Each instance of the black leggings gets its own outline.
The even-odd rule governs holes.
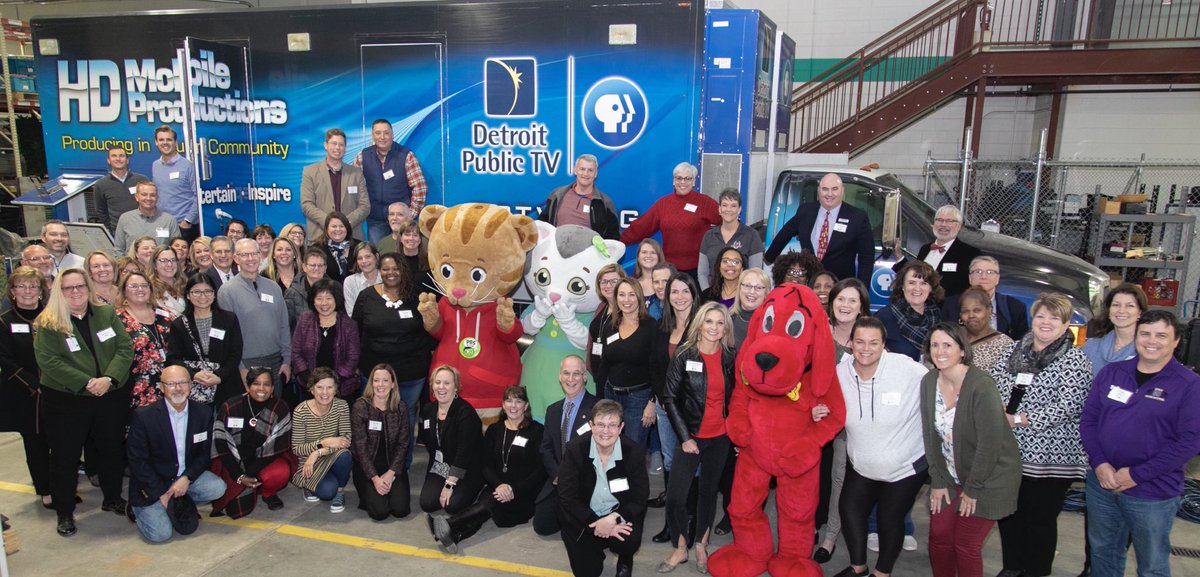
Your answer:
[[[731,443],[726,435],[708,439],[694,439],[699,449],[698,455],[684,452],[681,445],[677,445],[673,456],[672,473],[667,491],[667,509],[672,546],[678,546],[680,535],[684,533],[688,525],[687,501],[695,472],[698,467],[700,471],[697,507],[696,532],[696,541],[705,541],[705,536],[712,526],[715,515],[717,490],[720,479],[725,467],[725,460]]]
[[[1065,478],[1037,478],[1023,475],[1019,491],[1017,509],[1012,515],[1000,520],[998,524],[1002,547],[1003,568],[1023,571],[1028,577],[1040,577],[1050,575],[1057,545],[1057,519],[1067,492],[1074,480]]]
[[[904,535],[904,517],[911,509],[918,493],[928,477],[927,470],[893,482],[875,481],[862,476],[854,468],[848,461],[839,505],[843,532],[852,565],[867,565],[867,552],[866,547],[869,513],[876,508],[879,543],[879,553],[876,563],[876,570],[883,573],[891,573],[895,562],[901,551]]]
[[[482,478],[477,472],[459,480],[445,509],[446,513],[453,514],[461,511],[475,502],[482,488]],[[445,483],[445,478],[432,473],[427,472],[418,501],[423,512],[432,513],[443,509],[440,503],[440,496]]]

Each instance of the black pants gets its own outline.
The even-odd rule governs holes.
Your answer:
[[[21,433],[28,470],[37,495],[42,496],[51,495],[51,479],[50,448],[46,434],[29,431]]]
[[[1057,543],[1057,519],[1067,492],[1074,480],[1063,478],[1038,478],[1022,475],[1016,512],[998,522],[1002,548],[1003,568],[1019,570],[1031,577],[1050,576]]]
[[[582,535],[567,535],[565,531],[561,534],[568,556],[572,572],[575,577],[599,577],[603,571],[604,550],[608,549],[617,554],[620,562],[632,563],[632,558],[640,547],[642,532],[643,519],[630,520],[633,524],[633,531],[621,541],[615,538],[602,539],[595,536],[589,528],[585,529]]]
[[[852,463],[848,462],[839,503],[843,533],[852,565],[867,565],[866,545],[868,529],[868,518],[872,509],[876,509],[879,552],[875,568],[881,573],[891,573],[895,562],[901,552],[904,535],[904,518],[911,509],[917,495],[928,476],[927,470],[893,482],[876,481],[862,476],[855,470]]]
[[[822,446],[819,470],[819,497],[814,526],[818,528],[827,525],[830,509],[832,483],[833,454],[833,440]]]
[[[686,453],[679,444],[674,451],[670,483],[667,489],[667,512],[672,546],[677,547],[681,536],[688,526],[688,496],[696,470],[700,470],[697,502],[696,541],[704,541],[714,522],[717,493],[730,445],[729,437],[723,435],[710,439],[694,439],[699,449],[699,454]]]
[[[386,495],[382,495],[377,492],[372,482],[355,460],[353,468],[353,479],[356,491],[359,497],[360,508],[364,509],[373,520],[382,521],[390,515],[399,518],[407,517],[411,513],[410,498],[410,486],[407,471],[399,474],[394,478],[390,492]]]
[[[79,458],[90,433],[95,443],[95,460],[104,502],[111,502],[121,498],[121,492],[125,459],[124,444],[125,428],[129,411],[129,398],[128,387],[112,391],[101,397],[75,395],[42,387],[42,403],[46,434],[51,451],[51,493],[55,509],[59,515],[72,515],[74,511]]]
[[[548,536],[560,532],[560,527],[557,516],[558,510],[558,498],[556,489],[551,489],[548,495],[535,503],[535,509],[532,524],[535,533],[540,536]]]
[[[461,511],[475,502],[482,487],[481,475],[477,474],[459,480],[445,509],[446,513],[453,514]],[[445,478],[432,473],[427,472],[418,501],[423,512],[432,513],[443,509],[440,503],[440,496],[445,483]]]

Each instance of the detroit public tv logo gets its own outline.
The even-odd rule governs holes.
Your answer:
[[[490,117],[531,117],[537,114],[537,60],[531,57],[518,57],[498,58],[494,57],[485,59],[484,86],[485,114]]]
[[[645,96],[640,87],[630,79],[617,76],[602,78],[587,91],[582,105],[581,116],[584,128],[591,140],[601,147],[614,150],[626,148],[636,142],[646,128],[648,107]]]

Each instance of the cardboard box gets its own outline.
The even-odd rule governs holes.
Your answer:
[[[1117,201],[1124,203],[1135,203],[1146,202],[1149,197],[1145,194],[1124,194],[1118,196]]]
[[[1099,209],[1101,214],[1120,214],[1121,202],[1106,198],[1101,198],[1099,202]]]

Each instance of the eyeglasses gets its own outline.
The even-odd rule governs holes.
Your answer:
[[[194,290],[189,292],[189,295],[195,297],[212,297],[216,291],[204,289],[206,290]]]
[[[956,219],[935,218],[935,224],[955,224],[960,222]]]
[[[142,290],[150,288],[150,285],[146,283],[127,283],[125,288],[128,289],[136,289],[134,290],[142,289]],[[63,288],[66,290],[66,287]]]
[[[187,387],[191,385],[191,381],[160,381],[161,385],[166,388],[180,388]]]
[[[79,284],[81,285],[62,286],[61,289],[64,293],[75,292],[86,292],[88,288],[86,284]]]
[[[13,285],[13,290],[21,290],[34,291],[42,289],[37,285]]]
[[[605,279],[600,281],[600,286],[605,287],[610,286],[614,286],[620,282],[620,279]]]
[[[725,265],[741,265],[742,263],[741,259],[731,258],[720,258],[720,264]]]
[[[34,256],[24,259],[31,262],[43,262],[51,260],[54,258],[50,255],[40,255],[38,256]]]
[[[155,260],[160,264],[175,264],[179,261],[174,258],[159,258]]]
[[[581,371],[561,371],[560,376],[568,378],[581,378],[585,376],[585,373]]]
[[[972,275],[979,275],[987,277],[992,276],[997,276],[1000,274],[998,270],[978,269],[973,269],[968,272]]]
[[[597,430],[616,430],[620,428],[623,423],[619,422],[613,423],[606,423],[592,421],[591,428]]]
[[[801,278],[805,276],[805,271],[801,269],[795,268],[786,270],[785,276],[792,277],[796,277]]]
[[[243,258],[247,258],[252,257],[259,256],[260,252],[254,251],[256,252],[243,252],[235,253],[236,256]]]
[[[746,283],[741,283],[740,286],[743,289],[751,291],[760,292],[765,292],[767,289],[767,287],[763,286],[754,285]]]
[[[676,181],[691,181],[695,180],[695,177],[691,176],[675,176],[674,179]]]
[[[327,264],[323,262],[310,262],[304,264],[305,268],[313,269],[326,268]]]

